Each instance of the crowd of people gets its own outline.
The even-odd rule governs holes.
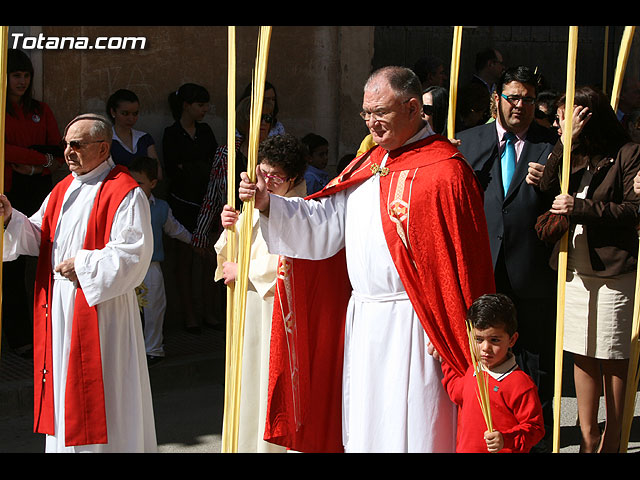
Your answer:
[[[160,150],[151,134],[136,129],[141,103],[135,92],[121,88],[108,97],[104,114],[79,114],[60,132],[51,108],[31,95],[33,67],[23,51],[8,50],[5,191],[0,198],[5,234],[3,296],[3,333],[11,350],[34,361],[34,431],[46,434],[46,451],[153,452],[157,449],[148,369],[164,359],[163,331],[167,305],[163,267],[167,237],[175,240],[177,298],[185,331],[198,335],[203,327],[225,329],[226,286],[237,280],[238,262],[227,255],[228,234],[243,225],[242,201],[254,200],[243,360],[238,448],[243,452],[549,452],[553,417],[558,252],[562,237],[568,236],[564,350],[573,356],[581,452],[615,452],[619,450],[634,306],[640,214],[640,82],[625,81],[617,113],[598,87],[578,86],[572,111],[565,111],[565,95],[551,90],[542,74],[525,66],[507,67],[502,53],[492,47],[478,52],[473,78],[460,85],[454,135],[448,133],[448,90],[444,62],[432,56],[420,58],[411,68],[391,66],[375,70],[364,84],[361,115],[368,132],[355,152],[331,162],[328,139],[314,132],[297,139],[280,121],[276,86],[265,83],[255,178],[247,175],[251,102],[249,84],[237,102],[235,145],[221,145],[204,119],[210,107],[210,94],[202,85],[184,83],[166,98],[174,123],[164,129]],[[492,429],[487,426],[478,397],[474,353],[488,378]],[[564,144],[572,139],[569,192],[560,188]],[[236,200],[227,204],[229,148],[235,149]],[[597,421],[600,394],[607,400],[603,431]],[[157,195],[155,188],[165,179],[166,195]],[[572,132],[563,128],[571,114]],[[69,171],[57,182],[53,173]],[[336,176],[326,169],[336,163]]]

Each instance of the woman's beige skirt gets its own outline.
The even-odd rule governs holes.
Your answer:
[[[628,359],[629,355],[634,305],[634,298],[636,273],[632,272],[614,277],[604,278],[568,271],[565,296],[564,343],[564,350],[576,354],[603,359]]]

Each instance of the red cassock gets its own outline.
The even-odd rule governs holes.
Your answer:
[[[475,298],[495,291],[494,280],[482,193],[473,171],[457,149],[443,136],[433,135],[427,138],[390,152],[385,167],[380,166],[387,151],[378,146],[357,158],[321,191],[307,198],[319,198],[360,183],[375,174],[380,174],[380,210],[385,238],[399,276],[426,333],[438,352],[462,375],[470,363],[465,319],[467,310]],[[306,260],[280,257],[272,324],[268,406],[264,440],[303,452],[342,452],[342,371],[345,316],[351,292],[343,250],[327,260]]]
[[[81,287],[78,286],[75,299],[69,362],[66,384],[65,413],[65,437],[67,445],[108,444],[97,307],[89,307]],[[53,435],[55,421],[52,374],[52,350],[50,300],[52,272],[51,257],[57,224],[65,193],[74,177],[67,175],[51,192],[41,227],[40,252],[36,276],[34,312],[34,432]],[[83,248],[90,250],[101,249],[108,243],[114,216],[124,197],[138,185],[122,166],[115,166],[104,180],[96,196],[89,219]]]

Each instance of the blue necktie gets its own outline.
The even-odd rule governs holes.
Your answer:
[[[505,197],[507,192],[515,169],[516,160],[515,145],[514,147],[515,135],[511,132],[505,132],[504,138],[506,141],[505,147],[502,154],[501,160],[502,172],[503,186]]]

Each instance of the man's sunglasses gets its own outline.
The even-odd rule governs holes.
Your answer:
[[[67,142],[64,140],[60,142],[60,144],[61,148],[66,149],[67,145],[68,146],[75,151],[79,150],[88,145],[91,144],[104,142],[106,140],[99,140],[87,142],[83,142],[75,140],[74,140]]]

